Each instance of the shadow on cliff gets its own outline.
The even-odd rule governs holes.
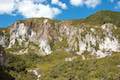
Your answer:
[[[15,80],[14,77],[13,77],[8,73],[7,72],[7,68],[5,66],[5,57],[6,59],[5,55],[6,53],[3,47],[0,45],[0,80]]]
[[[0,66],[0,80],[14,80],[16,79],[9,74],[10,73],[5,72],[5,68],[4,68]]]

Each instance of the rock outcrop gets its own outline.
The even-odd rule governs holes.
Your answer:
[[[9,28],[9,31],[5,32],[1,31],[0,38],[0,45],[8,49],[14,48],[15,50],[11,53],[20,54],[29,53],[30,51],[30,50],[40,55],[48,55],[52,53],[53,51],[61,49],[71,53],[81,55],[87,52],[88,53],[90,53],[90,55],[93,55],[99,58],[107,56],[112,54],[112,52],[120,52],[120,37],[118,32],[120,32],[120,28],[116,25],[112,23],[105,23],[101,25],[91,25],[86,23],[82,21],[79,22],[79,24],[72,24],[72,21],[56,21],[44,18],[40,18],[42,19],[30,19],[22,21],[19,21],[12,25],[13,26]],[[9,34],[10,35],[5,35],[5,34]]]

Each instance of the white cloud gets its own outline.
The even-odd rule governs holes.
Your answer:
[[[100,0],[86,0],[85,3],[86,6],[94,8],[99,4],[100,4]]]
[[[53,4],[56,4],[60,1],[58,0],[51,0],[52,5]]]
[[[120,1],[118,1],[116,7],[115,5],[115,9],[120,9]]]
[[[42,3],[36,4],[34,4],[34,2],[30,0],[24,0],[20,2],[18,2],[18,12],[19,12],[23,15],[28,18],[31,17],[43,17],[52,18],[56,15],[60,13],[60,10],[57,8],[53,8],[48,5],[40,4]]]
[[[67,9],[67,5],[59,0],[51,0],[51,3],[59,6],[63,9]]]
[[[14,0],[0,0],[0,14],[5,14],[3,13],[10,14],[15,10],[14,5],[15,5]]]
[[[71,5],[76,6],[80,6],[84,5],[88,7],[94,8],[101,3],[101,0],[70,0]]]
[[[65,3],[59,2],[58,5],[63,9],[67,9],[67,5]]]
[[[71,5],[75,6],[79,6],[84,4],[84,1],[82,0],[70,0]]]
[[[27,18],[36,17],[43,17],[52,18],[59,14],[60,12],[61,14],[61,10],[59,8],[53,7],[52,7],[48,4],[44,5],[46,4],[43,4],[41,3],[47,0],[0,0],[0,14],[6,14],[4,13],[12,15],[11,14],[13,15],[13,12],[19,13],[25,17]]]

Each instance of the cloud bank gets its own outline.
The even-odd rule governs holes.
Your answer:
[[[98,5],[102,3],[102,0],[66,0],[69,2],[63,2],[63,0],[49,0],[51,1],[45,0],[0,0],[0,14],[8,14],[10,15],[19,14],[25,17],[26,18],[36,17],[40,17],[53,18],[63,12],[63,10],[69,9],[70,7],[68,6],[72,5],[73,7],[77,7],[86,6],[88,8],[94,8]],[[111,0],[108,2],[114,3],[116,4],[115,9],[120,9],[120,1],[116,0]]]
[[[18,13],[19,13],[25,17],[27,18],[36,17],[43,17],[52,18],[61,13],[61,10],[59,8],[53,7],[52,7],[48,4],[41,4],[45,1],[47,0],[0,0],[0,14],[13,14],[13,12]]]
[[[15,10],[14,6],[15,6],[14,0],[0,0],[0,14],[5,14],[3,13],[10,14]]]

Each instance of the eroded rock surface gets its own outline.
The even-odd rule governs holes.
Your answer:
[[[73,25],[68,24],[63,21],[64,22],[57,22],[51,21],[47,19],[44,19],[40,22],[36,23],[31,21],[29,22],[26,21],[22,22],[16,22],[10,29],[7,33],[10,34],[7,38],[4,34],[4,32],[0,34],[0,44],[9,49],[15,47],[15,48],[19,46],[19,48],[16,54],[18,54],[29,53],[29,49],[36,52],[37,54],[44,55],[48,55],[52,53],[53,51],[58,49],[58,47],[60,48],[62,48],[68,52],[80,55],[86,53],[84,52],[88,52],[92,55],[94,55],[99,58],[107,56],[112,54],[112,52],[119,52],[120,50],[120,45],[119,41],[120,41],[118,37],[115,33],[115,31],[120,30],[118,29],[120,28],[115,25],[110,23],[106,23],[102,25],[94,26],[96,25],[89,25],[85,24]],[[62,42],[64,44],[61,44]],[[57,48],[56,46],[54,45],[57,45]],[[61,47],[60,45],[61,45],[63,46]],[[56,44],[58,44],[59,42],[59,45]],[[7,39],[8,37],[8,41]],[[54,46],[54,50],[53,48]],[[6,45],[7,44],[9,45]]]

